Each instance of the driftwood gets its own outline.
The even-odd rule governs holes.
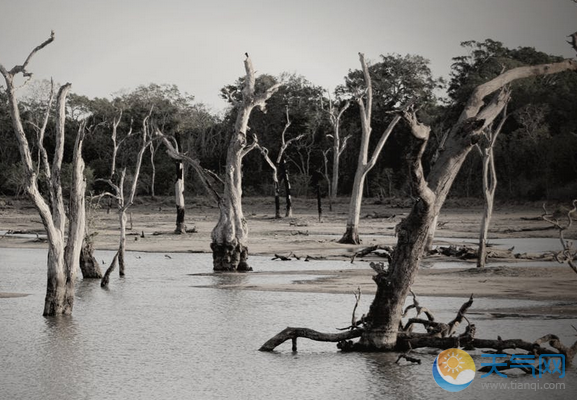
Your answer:
[[[413,350],[420,348],[433,348],[444,349],[453,347],[458,348],[462,347],[469,351],[476,349],[491,349],[501,353],[506,350],[524,351],[528,354],[537,356],[544,354],[552,355],[561,354],[565,356],[566,363],[571,364],[577,352],[577,341],[570,347],[563,344],[556,335],[548,334],[531,343],[520,339],[481,339],[475,337],[476,331],[475,325],[470,323],[466,316],[467,312],[473,304],[473,295],[461,306],[454,319],[447,323],[436,322],[433,315],[428,309],[421,307],[415,295],[411,291],[414,303],[406,308],[403,317],[409,311],[414,309],[418,315],[425,312],[428,319],[410,318],[405,327],[400,327],[397,343],[393,351],[403,352],[397,358],[396,363],[403,359],[413,363],[421,364],[419,359],[408,354]],[[362,336],[366,329],[364,315],[358,322],[354,315],[361,294],[357,291],[355,307],[353,313],[351,326],[338,333],[324,333],[306,328],[288,327],[264,343],[259,350],[270,352],[286,341],[292,340],[292,351],[297,352],[297,341],[299,337],[316,341],[335,342],[341,351],[364,351],[368,349],[349,340]],[[411,331],[414,324],[422,324],[426,329],[428,333],[415,333]],[[463,333],[457,335],[457,329],[464,319],[468,324]],[[510,363],[497,369],[502,370],[512,368]],[[527,372],[531,372],[531,368],[522,368]],[[546,343],[550,347],[543,347]]]
[[[320,256],[313,256],[307,255],[304,261],[308,262],[312,260],[326,260],[326,257]]]
[[[478,259],[478,248],[471,246],[467,246],[451,245],[447,247],[443,246],[439,246],[429,252],[429,255],[434,255],[438,254],[450,257],[454,257],[465,260],[470,259]],[[491,249],[487,250],[487,258],[521,258],[518,255],[513,253],[514,247],[509,248],[511,249]]]
[[[391,255],[394,249],[390,246],[373,245],[362,249],[353,254],[351,258],[351,263],[354,263],[354,260],[358,257],[363,257],[375,252],[375,255],[386,258],[389,262],[391,259]]]
[[[287,255],[286,256],[275,253],[273,258],[271,260],[290,261],[294,258],[295,260],[299,260],[302,258],[291,252]]]
[[[551,226],[543,226],[545,227],[540,227],[520,228],[508,228],[502,231],[505,233],[512,233],[525,232],[542,231],[546,231],[555,229],[555,227]]]
[[[369,213],[362,217],[364,219],[382,219],[393,220],[396,216],[396,214],[393,214],[379,213],[375,211],[371,212],[373,213]]]

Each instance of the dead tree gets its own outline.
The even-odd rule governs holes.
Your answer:
[[[330,195],[330,208],[332,211],[332,203],[335,202],[338,194],[339,170],[339,166],[340,158],[347,145],[350,135],[345,136],[341,142],[340,131],[340,122],[343,114],[349,107],[351,103],[347,99],[340,108],[334,105],[329,93],[329,110],[328,108],[329,121],[334,132],[326,137],[332,138],[332,149],[333,153],[332,174],[331,184],[329,185]]]
[[[485,129],[479,143],[476,146],[482,156],[483,168],[483,190],[485,202],[480,231],[478,254],[477,263],[477,267],[484,267],[487,259],[487,245],[488,231],[493,212],[494,198],[497,185],[497,177],[495,168],[494,155],[493,151],[496,140],[507,118],[507,107],[506,104],[503,108],[501,120],[495,129],[493,130],[492,126]]]
[[[211,246],[213,253],[213,267],[215,271],[249,271],[253,269],[247,264],[248,252],[247,244],[248,236],[248,226],[242,211],[242,160],[255,146],[247,144],[248,122],[252,111],[256,106],[265,111],[266,101],[280,88],[280,83],[272,85],[262,93],[255,93],[255,74],[251,59],[247,56],[244,63],[246,73],[241,102],[234,102],[237,109],[237,116],[234,130],[229,143],[227,154],[226,170],[224,182],[224,191],[219,205],[220,215],[219,220],[211,234],[212,241]]]
[[[151,142],[150,137],[150,125],[149,121],[152,111],[152,107],[147,116],[143,118],[139,150],[137,156],[132,178],[132,182],[130,188],[125,188],[125,180],[127,168],[123,168],[118,176],[116,169],[117,155],[121,144],[127,139],[132,137],[132,120],[129,131],[125,137],[118,142],[117,135],[118,128],[122,119],[122,110],[118,117],[113,120],[111,137],[113,144],[113,152],[111,164],[111,175],[109,179],[104,180],[112,189],[114,193],[106,193],[106,195],[114,199],[116,203],[119,221],[120,232],[119,239],[119,247],[117,255],[120,276],[125,276],[125,259],[127,219],[126,211],[132,206],[136,192],[143,157],[144,153]],[[116,268],[116,261],[110,265],[101,282],[101,286],[106,286],[110,273]]]
[[[360,244],[358,229],[365,179],[367,174],[374,166],[388,138],[401,118],[398,113],[383,132],[369,159],[369,147],[371,132],[371,124],[373,95],[371,79],[368,67],[363,54],[359,53],[360,62],[362,67],[366,87],[364,91],[360,92],[355,95],[355,99],[359,106],[362,132],[357,167],[354,179],[348,215],[346,230],[339,243],[350,244]]]
[[[451,184],[455,178],[466,155],[479,140],[482,133],[502,111],[509,94],[503,88],[516,80],[534,76],[552,74],[570,70],[577,70],[577,60],[566,60],[558,63],[514,68],[475,88],[467,102],[456,125],[452,128],[446,143],[445,150],[440,156],[428,177],[428,181],[424,178],[421,160],[429,135],[430,128],[418,121],[415,112],[410,108],[400,113],[410,127],[412,135],[411,147],[407,155],[412,190],[417,199],[409,215],[397,226],[396,231],[398,239],[388,267],[379,269],[373,279],[378,287],[369,311],[364,320],[363,327],[351,330],[348,334],[354,337],[360,337],[358,343],[345,345],[346,349],[388,351],[401,349],[408,344],[399,329],[403,312],[402,308],[410,288],[414,280],[429,237],[430,229],[435,223],[439,208],[446,197]],[[427,346],[447,348],[459,343],[465,343],[461,339],[452,337],[440,338],[416,338],[411,337],[409,341],[412,348]],[[470,331],[465,333],[471,344],[479,347],[497,345],[489,342],[481,343],[473,340]],[[492,98],[485,104],[485,98],[494,93]],[[263,346],[265,350],[272,350],[271,346]]]
[[[152,172],[151,170],[150,187],[150,191],[151,199],[155,200],[155,189],[156,173],[155,156],[157,148],[153,142],[151,142],[149,146],[150,158],[151,166]]]
[[[23,64],[14,66],[10,71],[0,64],[0,71],[5,79],[8,102],[13,129],[16,137],[26,177],[26,191],[36,207],[46,231],[48,240],[47,287],[43,315],[48,316],[72,313],[75,290],[74,286],[78,267],[80,250],[84,233],[85,216],[84,199],[85,184],[84,171],[84,162],[82,158],[82,147],[84,136],[84,123],[82,123],[77,135],[73,152],[73,173],[68,216],[68,226],[66,230],[66,218],[61,181],[61,170],[64,151],[66,106],[66,101],[71,85],[67,84],[60,87],[56,99],[56,124],[54,150],[51,165],[42,139],[47,123],[44,123],[36,144],[40,150],[40,167],[48,182],[48,198],[45,198],[38,188],[38,172],[34,166],[30,146],[22,123],[14,78],[20,74],[28,81],[33,76],[27,69],[29,62],[35,54],[54,40],[54,31],[50,37],[31,51]],[[50,113],[50,108],[46,108],[46,113]],[[47,114],[44,121],[48,120]]]
[[[332,183],[330,175],[329,177],[328,166],[328,153],[332,150],[330,149],[326,149],[322,151],[323,157],[323,171],[321,172],[319,171],[325,180],[327,185],[327,189],[329,194],[329,210],[332,211],[333,209],[333,199],[331,198],[332,188]]]
[[[435,221],[429,228],[429,233],[427,241],[427,249],[431,248],[435,233],[439,214],[456,176],[468,154],[480,138],[479,130],[473,129],[464,135],[460,134],[463,126],[486,117],[489,124],[494,119],[480,113],[484,104],[483,100],[489,95],[506,86],[516,80],[535,76],[556,74],[566,71],[577,71],[577,61],[569,59],[555,63],[518,67],[504,72],[490,81],[480,85],[473,91],[457,121],[452,127],[444,144],[444,148],[430,172],[427,178],[431,189],[438,195],[435,204]]]
[[[271,86],[262,93],[255,93],[255,72],[251,61],[247,54],[244,64],[246,73],[242,93],[242,101],[237,101],[231,97],[230,100],[237,109],[237,115],[234,131],[230,139],[227,152],[227,161],[224,182],[219,179],[216,175],[201,167],[198,160],[177,151],[172,143],[159,131],[156,132],[162,136],[171,157],[184,160],[194,168],[206,189],[216,201],[220,212],[219,219],[211,235],[212,242],[211,247],[213,254],[213,270],[218,271],[234,271],[243,272],[252,270],[247,261],[248,255],[247,243],[248,239],[248,226],[242,211],[242,160],[247,154],[258,146],[257,136],[253,134],[253,142],[248,144],[247,135],[249,118],[253,109],[258,106],[264,113],[266,102],[279,88],[281,84],[277,83]],[[222,184],[222,191],[218,188],[216,184]]]
[[[285,183],[285,187],[287,194],[287,207],[286,216],[288,217],[292,216],[292,207],[288,207],[291,202],[290,191],[290,183],[288,180],[288,175],[285,171],[286,165],[284,165],[284,154],[286,150],[292,143],[298,141],[305,136],[302,134],[297,136],[286,141],[285,135],[287,130],[291,124],[288,106],[286,109],[286,123],[281,134],[281,145],[277,154],[275,161],[272,160],[269,155],[268,149],[260,145],[257,145],[263,156],[273,171],[272,175],[275,201],[275,218],[281,218],[280,209],[280,189],[279,170],[284,173],[282,177]]]

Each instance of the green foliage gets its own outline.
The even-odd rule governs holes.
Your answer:
[[[536,77],[517,81],[511,86],[512,100],[508,107],[509,117],[496,144],[495,157],[499,185],[496,197],[503,199],[516,199],[521,198],[533,200],[550,199],[563,199],[563,192],[555,189],[577,183],[577,170],[574,156],[577,130],[577,75],[573,71],[547,76]],[[454,58],[452,77],[449,88],[451,103],[447,107],[446,125],[455,119],[463,103],[467,99],[474,87],[491,79],[505,70],[519,66],[559,62],[562,58],[545,54],[529,47],[509,49],[499,42],[488,40],[482,43],[471,41],[462,44],[469,51],[468,55]],[[453,187],[453,195],[481,194],[480,165],[477,158],[477,153],[473,152],[462,169]]]
[[[68,170],[79,121],[88,117],[93,130],[85,139],[83,152],[90,187],[96,192],[111,189],[96,178],[109,178],[112,152],[111,130],[113,121],[122,109],[123,117],[118,129],[119,141],[124,140],[132,125],[133,135],[122,143],[118,156],[118,167],[132,169],[139,144],[142,119],[151,112],[150,123],[170,136],[180,133],[182,150],[200,159],[202,166],[223,175],[228,144],[237,112],[232,106],[221,115],[215,114],[174,85],[149,84],[116,94],[111,98],[89,98],[78,93],[69,95],[63,180],[66,188]],[[496,197],[503,199],[534,199],[571,197],[577,184],[577,73],[564,73],[516,81],[512,87],[513,98],[509,106],[509,117],[497,142],[495,153],[499,185]],[[432,134],[424,159],[425,174],[442,135],[454,122],[474,87],[496,76],[504,70],[519,66],[556,62],[561,59],[526,47],[509,49],[500,42],[489,39],[483,42],[471,41],[463,42],[464,54],[454,58],[451,76],[447,86],[448,98],[440,106],[436,95],[445,83],[432,76],[427,60],[417,55],[381,55],[370,67],[374,95],[372,148],[392,117],[392,112],[412,98],[418,99],[420,120],[432,126]],[[268,100],[266,114],[257,109],[251,115],[249,136],[254,132],[273,160],[278,153],[288,110],[291,125],[286,132],[286,140],[305,135],[286,150],[286,159],[295,192],[301,195],[312,194],[313,176],[324,170],[323,150],[330,149],[332,129],[328,120],[326,92],[297,73],[280,76],[262,75],[256,79],[257,94],[280,80],[284,85]],[[383,155],[369,174],[367,189],[373,196],[406,196],[406,169],[403,160],[407,137],[406,126],[400,123],[386,144]],[[24,178],[8,109],[6,93],[0,89],[0,193],[10,195],[22,194]],[[348,196],[352,185],[360,142],[359,108],[354,101],[341,118],[341,137],[352,135],[340,160],[340,193]],[[27,136],[32,146],[33,157],[37,158],[36,129],[45,114],[50,84],[46,80],[32,85],[21,101],[21,110]],[[245,193],[259,195],[271,193],[271,170],[257,150],[243,159]],[[472,152],[453,186],[452,196],[481,196],[481,165],[477,152]],[[174,163],[157,141],[155,191],[157,195],[172,195],[175,173]],[[336,101],[362,94],[364,83],[363,72],[357,69],[348,73],[343,84],[335,92]],[[140,193],[151,193],[152,169],[148,152],[144,156]],[[221,94],[225,99],[240,100],[244,77],[222,88]],[[194,172],[189,170],[186,176],[187,193],[204,194]],[[54,145],[54,118],[52,113],[47,126],[44,144],[51,155]],[[45,191],[47,185],[41,178],[40,187]]]

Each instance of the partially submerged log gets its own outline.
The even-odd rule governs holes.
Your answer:
[[[425,347],[442,349],[463,347],[469,351],[476,349],[493,349],[500,353],[508,349],[515,350],[516,354],[521,350],[533,355],[547,354],[552,355],[563,354],[569,366],[572,362],[577,352],[577,341],[570,347],[563,344],[556,335],[549,334],[542,337],[533,342],[528,342],[521,339],[481,339],[475,337],[476,331],[475,325],[470,323],[466,315],[473,303],[473,295],[460,307],[454,319],[447,323],[436,322],[431,312],[421,307],[413,292],[413,304],[406,307],[404,315],[413,308],[417,313],[417,317],[421,312],[427,314],[428,319],[411,318],[404,327],[400,327],[395,348],[380,350],[402,352],[397,359],[397,364],[401,358],[413,363],[420,363],[420,359],[408,355],[412,350]],[[345,331],[337,333],[324,333],[306,328],[288,327],[264,343],[259,350],[271,352],[288,340],[292,340],[292,351],[297,352],[297,338],[305,338],[316,341],[329,342],[335,342],[341,351],[375,351],[378,349],[362,346],[350,340],[361,336],[370,327],[363,317],[359,322],[355,320],[353,312],[353,324]],[[421,324],[427,329],[427,333],[413,333],[411,327],[415,324]],[[463,320],[467,321],[468,325],[462,334],[457,335],[457,329]],[[546,343],[550,347],[543,347]],[[355,308],[358,303],[358,296]]]
[[[262,345],[259,351],[272,351],[277,347],[289,339],[292,340],[292,351],[297,351],[297,338],[307,338],[315,341],[330,342],[343,342],[343,341],[359,337],[363,334],[361,329],[355,329],[338,333],[323,333],[307,328],[303,328],[287,327]]]
[[[434,255],[438,254],[465,260],[478,258],[478,251],[477,247],[464,245],[451,245],[449,246],[439,246],[429,252],[429,255]],[[519,258],[513,253],[514,247],[507,249],[488,249],[486,252],[487,258]]]

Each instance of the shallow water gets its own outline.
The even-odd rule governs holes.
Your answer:
[[[421,365],[395,364],[396,356],[392,354],[340,354],[333,344],[299,340],[299,353],[292,353],[288,342],[271,354],[256,351],[266,340],[288,325],[334,332],[335,328],[348,325],[354,300],[351,295],[246,291],[202,288],[196,286],[235,281],[258,284],[261,277],[256,274],[194,275],[210,272],[210,254],[173,254],[127,253],[127,278],[112,277],[109,289],[102,290],[97,282],[79,281],[73,317],[42,318],[45,281],[46,250],[0,249],[0,292],[30,293],[28,297],[0,299],[0,399],[336,399],[455,398],[465,396],[470,399],[501,398],[537,399],[575,398],[577,373],[572,366],[565,379],[547,375],[541,381],[529,376],[477,378],[463,393],[453,395],[436,386],[432,378],[431,367],[437,351],[420,350]],[[572,324],[577,326],[577,319],[517,318],[513,316],[496,319],[485,313],[471,313],[482,337],[519,337],[532,340],[551,332],[559,334],[566,344],[575,340]],[[271,262],[269,258],[251,257],[252,266],[259,270],[291,269],[296,274],[274,278],[292,280],[304,269],[335,268],[334,262],[295,263]],[[482,388],[482,383],[564,382],[566,390],[491,390]],[[464,299],[422,297],[421,302],[436,312],[438,319],[447,320],[454,316]],[[479,299],[474,306],[483,309],[499,307],[519,309],[543,303],[526,301]],[[109,263],[113,252],[96,252],[97,259]],[[358,314],[366,312],[371,299],[364,295]]]
[[[488,239],[488,245],[498,249],[508,249],[513,248],[513,253],[542,253],[562,250],[561,244],[558,238],[505,238],[501,239]],[[443,245],[449,243],[478,244],[479,238],[474,238],[469,239],[465,238],[453,238],[435,237],[435,243]]]

